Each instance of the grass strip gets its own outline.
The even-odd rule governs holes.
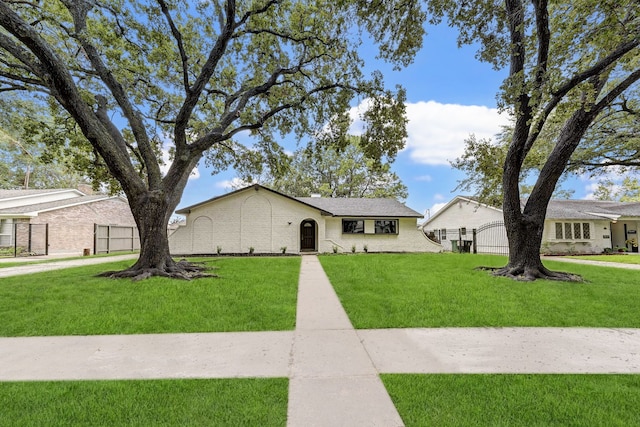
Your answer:
[[[557,262],[544,261],[550,269],[579,273],[586,279],[587,283],[574,283],[540,280],[533,282],[519,282],[505,278],[492,276],[487,272],[473,269],[478,266],[504,266],[507,258],[499,256],[445,253],[441,254],[386,254],[328,255],[320,257],[321,262],[355,328],[458,327],[546,326],[553,327],[640,327],[640,303],[637,271]]]
[[[178,425],[253,426],[286,426],[288,382],[286,378],[269,379],[214,379],[97,381],[41,382],[18,382],[0,383],[0,406],[2,410],[0,417],[0,426],[122,426],[174,426]]]
[[[205,263],[216,268],[215,272],[221,277],[183,281],[156,277],[137,282],[124,279],[118,280],[95,277],[101,271],[125,269],[132,261],[87,266],[14,277],[3,278],[0,287],[0,311],[2,318],[0,325],[0,336],[104,335],[116,334],[289,330],[294,329],[300,257],[259,257],[227,258],[206,258]]]
[[[630,426],[639,424],[638,409],[640,405],[640,375],[440,375],[393,375],[380,376],[407,427],[432,426]]]

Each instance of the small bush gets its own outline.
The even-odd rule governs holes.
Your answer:
[[[333,253],[336,254],[338,251],[338,247],[335,245],[333,245],[332,248]]]
[[[287,248],[288,247],[284,246],[280,248],[281,253],[284,254],[286,253]]]
[[[368,253],[368,245],[364,245],[363,248],[364,252],[367,253]]]
[[[351,250],[352,253],[355,253],[356,251],[356,245],[354,245],[356,244],[352,245]]]
[[[250,248],[249,246],[249,254],[253,254],[255,249],[255,248],[251,246]]]
[[[219,256],[220,255],[222,251],[222,247],[221,246],[217,246],[216,248],[216,252]]]

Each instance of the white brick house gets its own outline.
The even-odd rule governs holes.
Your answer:
[[[247,253],[251,247],[255,253],[279,253],[286,247],[286,253],[315,252],[351,252],[354,245],[357,252],[369,251],[374,252],[441,252],[441,246],[426,238],[417,227],[417,219],[423,216],[394,199],[304,198],[292,197],[256,184],[179,210],[175,213],[186,215],[186,224],[177,228],[169,237],[171,253],[179,255],[225,253]]]
[[[558,200],[550,200],[546,214],[541,251],[551,253],[601,253],[606,250],[616,251],[620,248],[625,248],[630,252],[638,252],[638,230],[640,226],[640,203],[585,200]],[[483,204],[469,197],[457,196],[420,226],[425,232],[441,242],[445,250],[451,250],[462,241],[470,242],[472,238],[472,229],[478,230],[485,224],[503,221],[502,209]],[[506,235],[504,230],[495,245],[507,246]]]
[[[87,249],[94,249],[94,224],[135,227],[135,222],[127,201],[121,197],[104,195],[88,195],[77,189],[34,189],[32,190],[0,190],[0,247],[9,248],[16,246],[23,250],[32,245],[38,246],[38,253],[80,255]],[[29,229],[39,230],[31,234],[19,231]],[[45,226],[48,230],[48,236],[44,235]]]

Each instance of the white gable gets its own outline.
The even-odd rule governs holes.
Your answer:
[[[473,229],[490,222],[503,220],[503,214],[501,210],[478,202],[468,198],[457,196],[422,225],[423,230],[454,229],[462,228]]]

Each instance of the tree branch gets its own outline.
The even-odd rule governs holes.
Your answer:
[[[530,148],[538,137],[544,124],[552,112],[567,94],[571,90],[588,79],[595,76],[604,71],[609,66],[624,55],[640,44],[640,39],[624,43],[618,47],[615,51],[584,72],[577,74],[562,85],[557,91],[553,92],[553,96],[542,111],[540,115],[536,120],[532,131],[528,138],[527,145]]]
[[[86,36],[86,17],[90,7],[82,2],[63,0],[63,2],[73,17],[76,33],[71,35],[79,42],[92,65],[117,102],[130,125],[145,164],[147,168],[148,184],[151,189],[159,188],[162,177],[157,158],[154,151],[151,147],[151,143],[141,115],[132,105],[122,85],[117,80],[111,71],[104,63],[96,47],[90,43]]]
[[[182,35],[176,26],[172,18],[168,8],[164,0],[158,0],[158,2],[170,28],[173,36],[176,41],[177,45],[180,55],[182,64],[183,76],[183,82],[185,93],[189,94],[190,90],[190,86],[188,72],[188,58],[185,51],[183,42]]]
[[[107,143],[111,138],[107,131],[91,109],[84,101],[65,64],[53,51],[49,44],[44,41],[37,30],[29,25],[8,6],[5,1],[0,0],[0,25],[8,32],[21,41],[38,60],[40,65],[36,74],[50,90],[57,100],[74,118],[83,131],[88,140],[92,142],[104,159],[109,159],[109,167],[115,176],[130,176],[136,174],[128,156],[124,155],[111,144]],[[121,184],[126,193],[131,194],[142,191],[142,181],[127,180]]]
[[[187,94],[185,100],[176,117],[176,125],[174,131],[174,135],[176,150],[176,156],[181,156],[188,150],[186,138],[186,130],[189,119],[204,89],[211,78],[216,68],[218,63],[222,57],[233,34],[235,27],[234,23],[236,10],[235,0],[226,0],[226,21],[221,33],[211,51],[197,78]]]

